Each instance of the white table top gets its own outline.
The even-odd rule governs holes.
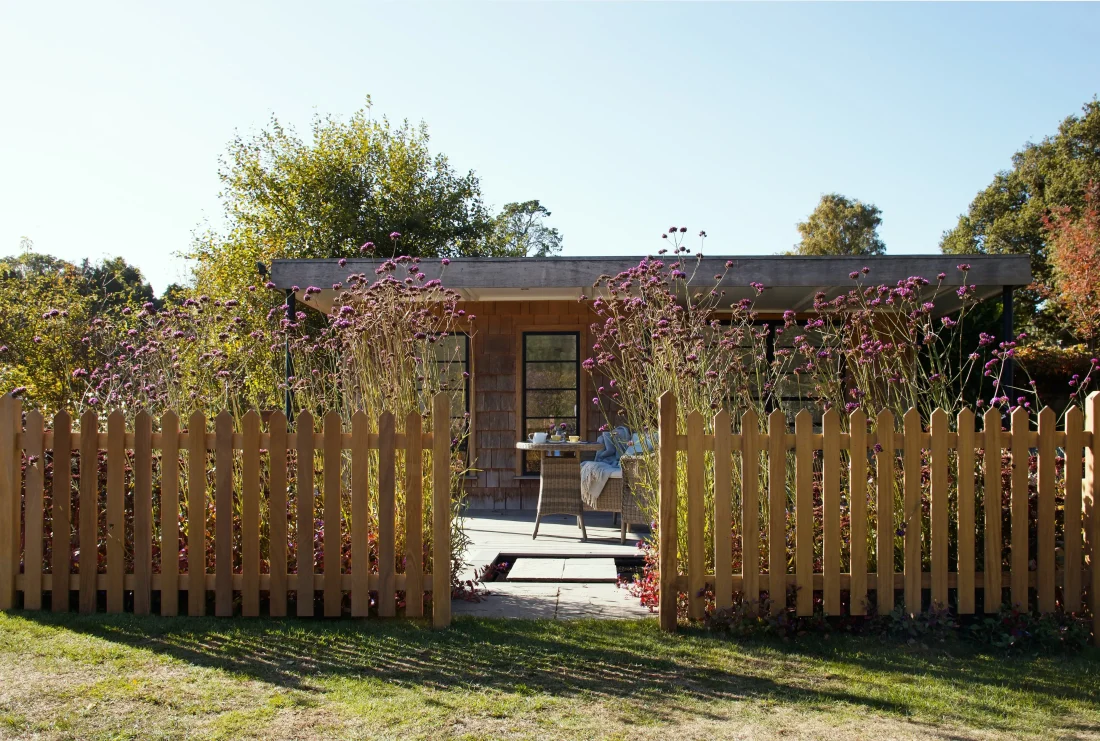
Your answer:
[[[604,449],[603,443],[587,442],[583,441],[575,443],[565,442],[557,442],[535,443],[528,441],[516,442],[516,446],[517,450],[548,452],[555,451],[599,451]]]

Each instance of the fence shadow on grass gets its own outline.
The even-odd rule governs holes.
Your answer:
[[[700,713],[698,706],[686,707],[688,701],[770,700],[823,709],[841,702],[862,709],[912,717],[922,710],[906,700],[877,698],[867,683],[806,679],[822,672],[823,665],[854,668],[887,682],[939,678],[979,691],[983,686],[1027,692],[1034,704],[1060,716],[1069,702],[1100,702],[1100,692],[1080,678],[1097,658],[1095,649],[1064,663],[982,655],[964,645],[942,650],[912,650],[900,643],[877,644],[869,637],[742,644],[698,630],[689,630],[678,638],[661,635],[652,622],[482,620],[462,618],[446,631],[433,631],[420,621],[222,620],[211,618],[140,618],[129,615],[57,615],[49,613],[19,613],[22,618],[162,654],[199,666],[225,670],[290,689],[314,693],[317,679],[370,678],[398,685],[450,690],[515,692],[519,686],[560,697],[586,696],[643,704],[653,718],[669,718],[680,712]],[[1013,729],[1013,719],[963,690],[968,702],[957,709],[956,722],[978,713],[1005,730]],[[945,730],[953,719],[949,715],[927,728]],[[1077,730],[1099,732],[1100,726],[1091,725]]]

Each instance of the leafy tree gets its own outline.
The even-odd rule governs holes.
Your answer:
[[[138,269],[118,257],[97,263],[85,260],[78,266],[54,256],[27,251],[33,246],[26,239],[22,255],[0,258],[0,392],[21,389],[33,405],[52,411],[71,406],[79,387],[73,372],[92,367],[96,349],[93,328],[104,325],[125,326],[128,312],[153,298],[153,291]],[[104,322],[113,317],[117,322]]]
[[[1050,260],[1048,238],[1043,226],[1043,218],[1054,209],[1068,208],[1070,214],[1078,214],[1084,206],[1086,186],[1090,181],[1100,181],[1100,101],[1095,99],[1083,106],[1081,115],[1068,117],[1060,124],[1057,135],[1045,137],[1040,143],[1028,143],[1012,156],[1012,168],[998,173],[989,186],[977,194],[966,214],[961,215],[956,226],[942,235],[941,250],[950,253],[1028,254],[1037,285],[1027,291],[1019,292],[1018,311],[1024,324],[1029,323],[1047,338],[1067,339],[1060,307],[1054,303],[1043,301],[1043,286],[1055,290],[1056,275]]]
[[[543,220],[552,214],[537,199],[519,203],[507,203],[493,221],[493,232],[489,251],[491,255],[529,257],[527,256],[544,257],[560,254],[562,245],[562,238],[557,228],[547,227]]]
[[[1079,337],[1094,344],[1100,338],[1100,183],[1094,182],[1086,189],[1084,204],[1076,215],[1069,206],[1054,209],[1050,216],[1043,217],[1044,233],[1049,249],[1052,277],[1051,299],[1066,317]]]
[[[800,255],[884,255],[885,247],[876,230],[881,224],[880,210],[872,204],[850,199],[837,193],[823,195],[819,203],[806,221],[799,223],[797,227],[802,238],[792,253]]]

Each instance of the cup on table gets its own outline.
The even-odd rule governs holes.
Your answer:
[[[572,435],[568,437],[568,441],[571,443],[579,443],[580,441],[580,436],[578,435]]]

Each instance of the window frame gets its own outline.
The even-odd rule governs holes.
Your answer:
[[[520,350],[517,367],[519,377],[517,383],[520,399],[519,431],[522,439],[526,439],[528,419],[557,419],[553,417],[529,417],[527,413],[527,391],[573,391],[576,395],[575,415],[571,418],[576,420],[577,434],[584,438],[583,426],[585,422],[582,392],[581,356],[584,350],[584,341],[583,332],[579,329],[564,329],[560,330],[531,328],[520,330]],[[527,361],[527,342],[530,335],[569,336],[573,337],[576,343],[575,360],[557,360]],[[565,364],[573,361],[575,384],[574,388],[527,389],[527,364]],[[517,469],[520,476],[539,476],[539,471],[528,469],[526,451],[520,451]]]

